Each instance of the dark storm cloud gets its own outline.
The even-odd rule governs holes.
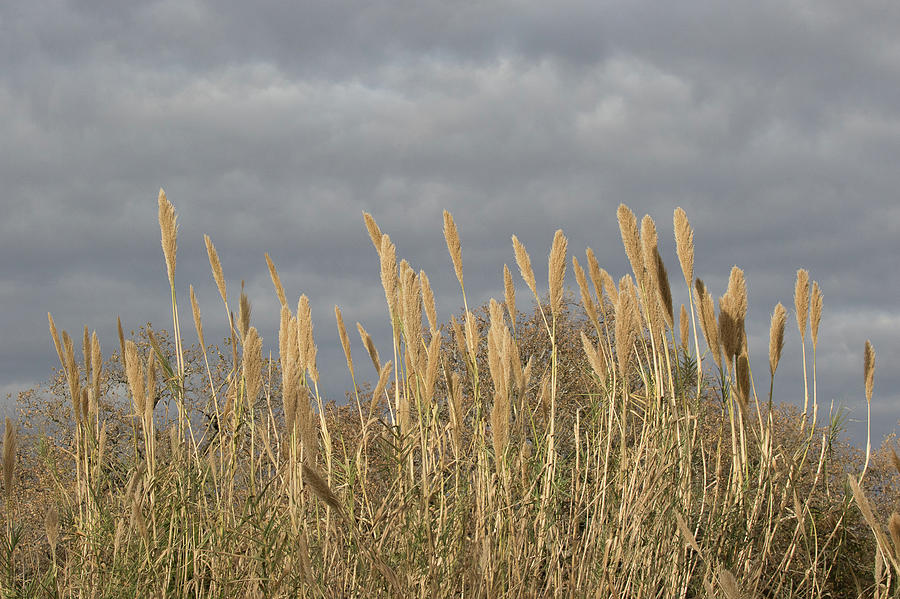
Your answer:
[[[361,211],[371,211],[411,264],[429,273],[444,318],[463,303],[440,234],[442,208],[451,209],[460,227],[470,304],[502,294],[501,266],[514,263],[509,238],[514,232],[526,243],[542,281],[553,230],[563,227],[577,256],[589,245],[616,278],[628,272],[614,214],[619,201],[655,218],[673,281],[680,281],[671,235],[672,209],[681,204],[696,229],[697,271],[718,297],[733,263],[745,269],[749,283],[751,343],[760,388],[765,386],[768,317],[779,300],[792,310],[795,271],[804,266],[823,286],[826,308],[818,351],[819,399],[862,410],[862,343],[871,337],[878,353],[875,404],[878,436],[893,430],[898,417],[900,377],[892,372],[900,354],[900,280],[896,270],[900,176],[900,47],[895,40],[899,10],[891,4],[799,3],[646,3],[394,2],[212,3],[20,2],[0,8],[0,163],[4,217],[0,222],[0,298],[3,302],[0,388],[9,393],[46,378],[56,359],[45,328],[48,310],[60,326],[77,333],[85,322],[100,332],[105,354],[116,348],[115,317],[120,314],[129,330],[149,321],[170,329],[167,288],[156,223],[156,189],[165,187],[179,214],[179,298],[186,309],[188,282],[196,286],[209,339],[224,336],[223,308],[210,275],[202,234],[210,234],[221,255],[233,303],[245,278],[256,323],[270,348],[276,337],[278,307],[262,254],[271,253],[294,305],[301,292],[311,297],[327,394],[339,399],[350,383],[334,335],[333,304],[340,304],[349,325],[359,320],[381,341],[388,339],[376,256],[362,225]],[[798,333],[793,330],[776,386],[786,401],[803,394]],[[678,303],[687,299],[683,285],[675,285]]]

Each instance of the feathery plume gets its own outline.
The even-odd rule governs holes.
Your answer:
[[[241,290],[239,298],[239,311],[238,316],[239,330],[242,340],[246,339],[250,326],[251,306],[244,289],[245,285],[243,279],[241,282]]]
[[[377,413],[377,408],[379,404],[381,396],[385,389],[392,369],[392,361],[388,360],[379,372],[379,377],[377,383],[373,392],[370,407],[370,413],[369,417],[371,418],[373,414]]]
[[[364,212],[363,213],[365,224],[372,242],[379,256],[381,255],[382,243],[382,236],[383,234],[371,214]]]
[[[176,216],[174,206],[169,202],[163,189],[160,189],[158,198],[159,214],[158,218],[161,231],[161,242],[166,262],[168,278],[171,286],[174,286],[174,273],[176,264],[177,238],[177,231]]]
[[[875,357],[875,352],[871,343],[868,339],[865,344],[864,353],[864,371],[865,391],[867,403],[870,403],[872,397],[874,381]]]
[[[663,309],[663,313],[669,327],[674,331],[674,316],[672,295],[667,270],[657,248],[654,248],[654,256],[656,272],[656,281],[660,304]]]
[[[318,374],[316,362],[317,349],[314,342],[313,327],[310,304],[307,296],[303,293],[298,303],[297,315],[298,323],[298,346],[300,350],[299,356],[301,367],[307,371],[314,382],[318,382]]]
[[[515,332],[516,320],[515,287],[510,271],[507,265],[504,263],[504,289],[505,303],[513,330]]]
[[[145,399],[146,401],[143,363],[138,352],[137,346],[130,340],[126,340],[126,374],[135,407],[135,411],[138,416],[143,416],[145,409]]]
[[[120,317],[117,316],[117,328],[118,336],[120,343],[120,356],[122,361],[123,371],[126,367],[125,358],[125,345],[123,328],[122,326]]]
[[[548,270],[549,274],[548,279],[551,304],[551,311],[554,316],[558,316],[562,306],[563,288],[566,260],[566,255],[568,242],[561,229],[556,231],[553,241],[550,255],[548,261]]]
[[[795,288],[795,307],[797,323],[801,336],[801,340],[805,340],[807,315],[809,306],[809,279],[808,272],[804,269],[797,270],[797,276]]]
[[[748,356],[746,352],[742,352],[737,359],[736,371],[737,375],[738,398],[742,412],[746,414],[749,405],[750,383],[750,372]]]
[[[243,348],[242,365],[243,375],[245,382],[246,396],[252,406],[259,394],[261,388],[262,378],[262,360],[261,339],[255,327],[249,327],[244,340]]]
[[[637,334],[635,324],[638,320],[637,309],[634,298],[633,285],[630,276],[624,276],[619,285],[618,301],[615,311],[615,329],[616,351],[620,375],[626,377],[630,363],[633,345]]]
[[[605,380],[607,375],[607,367],[604,356],[602,352],[598,352],[591,341],[588,338],[584,331],[581,331],[580,335],[585,353],[592,368],[595,373],[601,380]]]
[[[382,243],[380,255],[381,263],[381,277],[387,303],[392,320],[399,317],[397,309],[398,298],[397,297],[398,277],[396,257],[396,247],[391,241],[389,235],[383,234],[381,240]]]
[[[689,342],[689,326],[690,326],[688,314],[683,302],[680,307],[679,318],[679,329],[681,346],[686,350]]]
[[[199,342],[202,350],[206,347],[204,340],[201,316],[197,299],[196,298],[193,286],[189,285],[189,292],[193,317],[198,336]]]
[[[443,213],[444,225],[444,234],[449,253],[450,253],[456,275],[460,285],[464,288],[462,265],[461,246],[457,228],[452,215],[445,209]]]
[[[599,275],[602,282],[602,289],[609,298],[614,307],[618,302],[618,292],[614,281],[611,275],[604,269],[600,268],[599,271]],[[598,297],[602,302],[602,297]]]
[[[588,270],[590,278],[594,287],[595,293],[598,303],[599,311],[604,312],[603,291],[604,284],[599,263],[592,249],[589,246],[586,250],[586,256],[588,263]]]
[[[822,314],[823,304],[823,295],[817,282],[813,281],[812,285],[810,309],[810,328],[813,347],[816,348],[818,339],[818,332]]]
[[[678,206],[674,213],[674,225],[676,244],[676,248],[683,274],[689,288],[693,279],[694,265],[694,250],[693,231],[689,223],[684,210]]]
[[[535,296],[538,297],[536,286],[536,282],[529,255],[524,247],[514,234],[512,238],[516,260],[520,270],[521,275]]]
[[[349,339],[343,320],[341,310],[336,304],[334,310],[340,339],[349,371],[353,373],[353,366]]]
[[[596,327],[599,325],[598,316],[587,282],[584,270],[578,262],[577,257],[573,256],[573,269],[580,292],[583,306],[589,318]]]
[[[432,334],[438,329],[435,301],[433,291],[430,284],[430,281],[424,271],[420,269],[419,277],[419,281],[421,289],[422,298],[429,323],[429,327]]]
[[[773,378],[780,360],[784,344],[784,336],[787,312],[784,306],[779,302],[776,306],[771,319],[770,332],[769,355],[770,374]]]
[[[222,268],[218,254],[213,244],[209,235],[204,235],[204,238],[207,250],[211,268],[218,290],[224,302],[227,304],[226,284]]]
[[[715,314],[715,309],[711,295],[700,278],[695,279],[695,288],[697,304],[699,308],[701,328],[717,367],[722,368],[721,352],[721,348],[719,340],[718,327]]]
[[[892,512],[889,521],[888,527],[893,544],[895,557],[900,559],[900,515],[896,512]]]
[[[82,346],[84,370],[86,377],[89,377],[92,370],[91,357],[91,348],[89,330],[86,324],[83,329],[83,335]]]
[[[645,268],[642,255],[640,235],[638,229],[634,213],[624,204],[620,204],[617,211],[617,215],[623,244],[633,270],[635,276],[635,280],[638,286],[642,286],[645,279]]]
[[[287,305],[287,300],[281,281],[274,264],[268,253],[265,253],[265,257],[272,281],[281,305]]]
[[[376,372],[381,372],[381,366],[378,352],[371,337],[358,321],[356,324],[362,343],[366,349],[371,359]]]
[[[46,535],[52,551],[55,552],[57,545],[59,533],[59,518],[58,513],[55,507],[51,506],[46,512],[44,522]]]
[[[48,318],[50,333],[62,367],[65,368],[65,363],[58,333],[54,321],[50,312],[48,312]],[[121,323],[119,326],[121,332]]]
[[[304,480],[315,495],[338,513],[343,514],[342,506],[339,501],[322,476],[311,466],[306,463],[302,464],[302,472]]]

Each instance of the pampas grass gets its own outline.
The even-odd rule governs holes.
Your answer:
[[[900,516],[884,508],[885,468],[900,461],[867,445],[865,461],[841,450],[836,431],[816,421],[816,359],[823,292],[804,270],[798,274],[795,301],[805,376],[805,326],[809,322],[813,351],[813,413],[792,414],[774,403],[774,378],[786,346],[786,309],[777,303],[769,326],[769,405],[757,399],[746,332],[750,281],[734,266],[717,312],[712,293],[694,273],[694,233],[682,209],[674,210],[674,240],[686,288],[671,288],[652,218],[637,220],[624,203],[617,211],[620,233],[633,273],[615,281],[588,248],[585,264],[572,257],[578,296],[565,289],[568,240],[557,230],[548,252],[547,290],[538,289],[530,256],[515,235],[512,252],[534,305],[518,307],[513,272],[504,264],[496,296],[480,307],[467,305],[460,232],[451,213],[443,212],[443,231],[463,309],[441,324],[430,277],[411,267],[369,213],[362,216],[374,248],[371,284],[383,287],[392,358],[382,362],[371,334],[357,321],[358,339],[374,366],[365,378],[356,369],[342,309],[334,305],[337,336],[320,342],[340,345],[353,386],[346,406],[323,397],[312,315],[318,301],[305,293],[290,301],[269,255],[264,256],[280,308],[278,331],[260,331],[243,285],[236,306],[229,303],[222,266],[210,237],[204,235],[212,276],[226,309],[227,352],[206,344],[195,287],[188,286],[199,349],[181,342],[174,272],[177,231],[175,208],[161,192],[159,220],[173,316],[173,335],[152,328],[128,335],[118,320],[119,351],[104,359],[98,336],[78,328],[82,354],[76,363],[73,338],[47,318],[60,366],[53,410],[31,411],[29,424],[52,413],[61,436],[19,449],[15,425],[8,419],[2,454],[6,533],[0,552],[0,591],[11,596],[322,597],[544,597],[849,596],[897,591]],[[874,402],[874,349],[866,343],[863,368],[866,403]],[[28,546],[17,517],[38,513]],[[262,337],[277,334],[277,356],[265,359]],[[44,480],[40,494],[26,494],[24,484]],[[709,351],[700,352],[698,322]]]

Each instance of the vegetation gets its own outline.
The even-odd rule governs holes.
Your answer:
[[[309,299],[303,295],[293,311],[271,260],[266,257],[281,309],[277,361],[265,361],[243,289],[234,315],[216,250],[207,236],[207,251],[231,332],[223,350],[206,344],[194,289],[189,292],[198,345],[186,346],[175,286],[176,232],[174,208],[160,191],[159,220],[171,294],[172,333],[146,328],[127,337],[119,324],[119,348],[104,360],[98,338],[85,328],[78,360],[72,337],[48,319],[61,367],[47,387],[21,394],[22,425],[7,421],[3,442],[3,498],[0,588],[6,596],[75,597],[457,597],[817,597],[898,596],[900,521],[895,505],[900,461],[889,445],[865,453],[840,443],[840,412],[821,425],[814,372],[823,293],[799,270],[794,304],[806,384],[802,410],[776,406],[774,381],[786,335],[788,311],[779,303],[772,314],[768,370],[751,368],[744,322],[748,298],[742,270],[734,268],[717,310],[711,293],[693,273],[693,233],[683,210],[674,211],[675,241],[690,302],[676,312],[653,221],[619,206],[619,227],[634,274],[615,283],[588,248],[584,265],[572,257],[580,300],[564,289],[568,241],[558,230],[550,250],[548,292],[541,294],[525,247],[513,236],[515,260],[535,306],[529,313],[517,309],[515,282],[504,266],[504,299],[471,310],[466,301],[460,238],[451,214],[444,212],[444,233],[463,301],[463,314],[439,324],[428,277],[397,258],[394,244],[367,213],[364,220],[378,256],[392,334],[392,355],[380,357],[362,324],[356,330],[378,377],[375,387],[355,383],[363,377],[339,308],[335,307],[337,330],[354,384],[346,406],[322,401]],[[872,401],[874,352],[867,342],[864,355],[865,400]]]

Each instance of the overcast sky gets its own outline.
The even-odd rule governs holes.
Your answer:
[[[105,355],[117,348],[116,315],[129,327],[170,327],[168,288],[157,223],[157,190],[164,186],[179,215],[178,289],[184,323],[191,323],[186,287],[193,282],[200,301],[208,341],[225,336],[223,308],[210,274],[202,234],[210,234],[221,256],[232,298],[246,278],[254,319],[268,347],[277,347],[277,302],[265,264],[264,251],[276,262],[292,305],[303,292],[310,297],[326,393],[339,400],[350,385],[334,326],[333,306],[339,303],[350,326],[360,320],[387,352],[389,338],[378,265],[360,213],[368,210],[397,244],[399,255],[430,274],[442,318],[458,311],[461,299],[441,232],[443,208],[453,212],[461,233],[467,288],[472,303],[502,296],[502,266],[515,263],[509,236],[516,233],[531,253],[540,280],[546,281],[546,254],[557,227],[569,236],[570,255],[582,256],[589,245],[616,279],[629,272],[614,212],[620,202],[655,219],[673,284],[681,280],[672,237],[672,210],[683,206],[695,230],[696,272],[719,297],[734,263],[746,272],[750,299],[749,332],[758,385],[766,387],[768,319],[778,300],[792,310],[796,268],[807,268],[824,289],[825,307],[819,346],[819,400],[850,408],[855,419],[865,418],[861,352],[868,337],[877,349],[873,430],[876,441],[895,430],[900,412],[900,272],[900,5],[889,1],[730,2],[400,1],[368,2],[14,1],[0,5],[0,335],[0,390],[5,397],[46,379],[58,361],[46,327],[49,310],[60,328],[78,333],[85,324],[99,332]],[[775,399],[802,402],[798,331],[790,325]],[[371,378],[358,337],[351,335],[361,371]],[[864,425],[850,424],[854,440],[864,442]],[[683,283],[675,286],[677,303],[688,299]],[[527,289],[517,276],[521,306]]]

